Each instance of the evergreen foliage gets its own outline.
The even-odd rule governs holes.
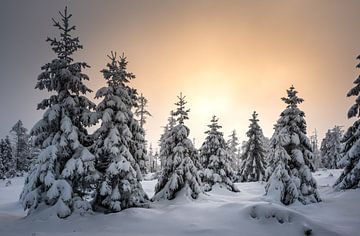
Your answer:
[[[96,169],[100,172],[101,176],[96,192],[95,205],[96,209],[102,209],[106,212],[117,212],[130,207],[144,206],[147,202],[148,198],[140,185],[141,177],[139,159],[134,156],[130,149],[131,144],[136,138],[137,133],[133,133],[129,126],[133,121],[133,115],[131,109],[133,102],[133,98],[130,87],[127,85],[131,79],[136,78],[133,74],[126,71],[127,61],[123,54],[118,61],[116,54],[112,52],[109,57],[110,61],[107,65],[107,68],[101,71],[104,77],[107,82],[107,86],[99,89],[96,94],[96,98],[103,98],[96,108],[97,115],[101,120],[101,127],[94,132],[95,143],[93,148],[96,158]]]
[[[95,122],[96,118],[92,112],[96,105],[83,95],[92,91],[83,83],[90,78],[82,71],[89,66],[84,62],[74,62],[73,54],[82,48],[78,38],[72,35],[75,29],[70,23],[71,14],[66,9],[60,13],[61,21],[53,19],[54,25],[59,31],[60,37],[47,39],[57,57],[50,62],[41,67],[42,71],[38,78],[36,89],[52,92],[51,96],[38,104],[38,109],[45,110],[42,119],[35,124],[31,131],[31,135],[35,136],[34,142],[41,150],[25,181],[24,187],[20,198],[25,209],[29,209],[28,213],[30,214],[41,205],[52,206],[59,217],[63,218],[68,216],[75,211],[86,211],[91,209],[90,205],[86,200],[89,196],[90,185],[98,178],[94,166],[95,157],[89,151],[87,147],[92,143],[86,128]]]
[[[354,117],[358,119],[352,124],[345,133],[342,140],[343,146],[342,152],[343,156],[339,164],[345,166],[344,170],[333,186],[337,189],[352,189],[360,187],[360,118],[359,120],[360,114],[360,76],[354,81],[355,86],[347,93],[347,97],[355,96],[356,98],[355,102],[349,110],[347,115],[349,119]],[[360,68],[360,63],[355,67]],[[360,54],[356,59],[360,60]]]
[[[250,128],[246,134],[249,139],[246,144],[245,150],[241,157],[242,163],[239,172],[239,180],[242,182],[246,182],[259,181],[264,180],[265,176],[265,170],[266,166],[265,159],[265,149],[263,143],[263,135],[262,130],[258,123],[259,120],[257,118],[258,114],[254,111],[250,120],[251,123],[249,127]]]
[[[340,168],[339,162],[340,162],[342,156],[341,149],[342,129],[338,126],[336,126],[332,129],[327,131],[326,135],[321,144],[321,154],[322,166],[325,168],[331,169],[335,169]]]
[[[267,175],[266,196],[270,197],[287,205],[291,204],[298,201],[304,204],[312,203],[321,201],[317,188],[316,182],[311,173],[313,168],[312,163],[313,156],[311,144],[306,134],[306,124],[304,112],[298,108],[298,104],[302,103],[304,100],[298,97],[295,89],[292,85],[287,92],[287,97],[281,98],[287,106],[285,110],[281,113],[280,117],[275,126],[275,131],[271,140],[271,147],[269,155],[269,165],[267,169]]]
[[[164,167],[155,188],[155,194],[152,200],[159,200],[166,199],[170,200],[175,198],[181,191],[186,196],[194,199],[198,198],[199,194],[202,193],[201,182],[197,169],[194,163],[196,156],[196,151],[191,141],[188,137],[190,131],[189,128],[184,125],[184,120],[188,119],[188,114],[189,110],[185,109],[186,102],[185,97],[180,94],[178,102],[174,104],[177,106],[176,111],[172,113],[177,122],[177,124],[166,132],[166,136],[163,137],[161,149],[161,154],[164,158]]]
[[[32,157],[31,154],[31,149],[30,138],[27,132],[27,130],[23,125],[22,121],[20,120],[16,122],[16,124],[12,127],[11,132],[14,134],[15,138],[15,148],[14,153],[16,161],[16,171],[20,173],[29,171],[30,166]]]
[[[228,152],[226,143],[223,137],[223,133],[218,130],[222,127],[218,123],[218,119],[214,115],[211,120],[211,124],[209,126],[209,130],[205,132],[206,136],[205,140],[200,149],[200,160],[202,161],[202,165],[204,169],[202,179],[204,186],[204,191],[210,191],[215,184],[219,184],[221,188],[222,186],[229,190],[235,192],[239,191],[232,181],[235,179],[235,175],[234,171],[231,166],[232,162],[231,157]]]
[[[16,160],[13,155],[11,144],[8,135],[5,139],[1,139],[0,142],[0,179],[11,178],[15,177],[16,175]]]

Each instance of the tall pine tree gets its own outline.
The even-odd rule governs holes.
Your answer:
[[[360,76],[359,76],[354,82],[355,86],[347,93],[347,97],[356,96],[355,104],[353,104],[349,110],[347,115],[349,119],[354,117],[358,119],[354,123],[346,132],[343,137],[342,142],[344,146],[342,151],[343,153],[343,157],[341,160],[340,165],[345,166],[344,170],[338,179],[335,183],[334,187],[337,189],[351,189],[360,187],[360,118],[359,120],[360,114]],[[360,68],[360,63],[355,67]],[[360,60],[360,54],[356,59]]]
[[[275,131],[271,140],[271,146],[269,156],[269,165],[267,171],[267,176],[266,195],[286,205],[288,205],[298,201],[304,204],[312,203],[321,201],[317,188],[316,182],[311,173],[312,157],[313,156],[311,144],[306,134],[306,128],[305,113],[298,108],[298,104],[302,103],[304,100],[298,97],[295,89],[292,85],[287,92],[287,97],[281,98],[287,106],[285,110],[280,115],[280,117],[275,126]]]
[[[259,181],[264,180],[265,176],[265,170],[266,166],[265,157],[265,150],[263,142],[263,135],[262,130],[258,123],[259,120],[257,118],[258,114],[254,111],[250,120],[251,123],[249,127],[250,128],[246,134],[249,139],[246,144],[244,152],[241,157],[242,163],[239,172],[239,180],[242,182],[246,182]]]
[[[101,71],[107,83],[107,87],[100,88],[97,92],[96,98],[103,98],[96,108],[97,113],[102,122],[100,128],[94,132],[95,139],[94,150],[97,162],[96,167],[101,174],[101,178],[99,183],[95,200],[95,208],[102,209],[107,212],[116,212],[131,207],[144,206],[147,202],[148,198],[143,189],[140,183],[141,179],[139,160],[131,154],[130,147],[136,136],[131,131],[129,126],[133,118],[131,107],[133,97],[127,84],[135,77],[126,70],[127,61],[123,54],[119,61],[113,51],[109,57],[110,61],[107,65],[107,68]]]
[[[177,106],[177,110],[173,112],[173,116],[176,117],[177,125],[168,130],[167,134],[164,138],[162,148],[162,154],[166,158],[163,169],[155,188],[155,194],[152,200],[157,200],[166,199],[170,200],[175,198],[180,191],[187,196],[196,199],[202,191],[200,178],[198,174],[198,170],[195,165],[196,151],[191,141],[188,137],[190,131],[189,128],[184,125],[184,121],[188,119],[188,113],[190,110],[185,109],[186,102],[184,97],[181,93],[178,97],[179,101],[175,105]]]
[[[38,78],[36,88],[40,90],[46,90],[53,93],[50,97],[38,104],[38,109],[45,111],[41,120],[37,122],[31,131],[31,135],[35,135],[35,143],[41,150],[25,182],[21,196],[21,200],[25,209],[29,209],[30,214],[41,205],[48,207],[52,206],[57,215],[62,218],[68,216],[75,211],[89,210],[90,206],[86,199],[88,198],[90,186],[97,178],[94,166],[94,155],[90,153],[87,147],[91,143],[86,128],[97,119],[92,112],[96,105],[83,95],[92,91],[83,83],[90,78],[81,71],[89,66],[84,62],[74,62],[73,54],[82,48],[77,37],[72,36],[75,29],[70,23],[71,14],[66,9],[60,13],[61,21],[53,20],[54,26],[59,30],[60,38],[51,38],[47,39],[57,57],[50,62],[41,67],[42,71]]]
[[[212,190],[213,186],[217,183],[220,187],[224,187],[229,190],[235,192],[239,191],[232,181],[235,179],[235,175],[234,171],[231,166],[232,165],[231,158],[227,150],[226,143],[223,137],[223,133],[218,130],[222,127],[218,123],[218,119],[214,115],[211,120],[211,124],[209,126],[209,130],[205,132],[206,136],[205,140],[200,149],[200,158],[204,169],[202,178],[204,186],[204,190],[208,191]]]

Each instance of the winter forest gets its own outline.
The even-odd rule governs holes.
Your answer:
[[[132,82],[144,79],[136,77],[136,72],[129,69],[132,61],[137,61],[135,56],[116,50],[105,52],[101,72],[105,87],[90,87],[86,85],[93,79],[86,73],[90,66],[80,58],[90,50],[82,44],[82,29],[77,27],[76,15],[72,15],[71,7],[65,7],[48,22],[54,28],[44,43],[52,52],[53,57],[48,60],[44,59],[32,93],[42,92],[43,99],[32,109],[41,111],[42,118],[34,123],[32,127],[25,127],[22,119],[14,122],[0,142],[0,231],[1,235],[197,235],[358,235],[360,218],[360,77],[344,78],[350,86],[344,98],[352,102],[345,116],[354,123],[348,127],[338,123],[329,128],[321,141],[317,134],[307,129],[307,117],[302,105],[313,102],[305,99],[289,77],[289,87],[276,97],[282,102],[282,110],[277,110],[278,117],[271,136],[265,137],[260,121],[267,119],[254,107],[248,115],[248,122],[239,125],[247,128],[247,133],[239,134],[234,127],[232,133],[225,133],[223,127],[233,125],[224,123],[218,114],[204,114],[209,120],[202,126],[205,139],[196,141],[191,138],[192,107],[188,103],[193,98],[182,91],[173,95],[173,107],[168,112],[168,117],[154,117],[149,106],[153,102]],[[156,143],[149,141],[147,123],[149,118],[168,120],[161,128],[163,132]]]

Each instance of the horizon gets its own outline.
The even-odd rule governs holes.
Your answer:
[[[20,8],[17,1],[6,2],[0,10],[2,37],[0,61],[1,96],[0,105],[2,110],[0,134],[3,138],[20,118],[28,130],[41,118],[43,111],[36,111],[36,106],[48,93],[34,89],[41,66],[56,57],[44,39],[58,35],[52,24],[51,17],[58,18],[58,13],[67,5],[77,28],[76,33],[85,49],[75,55],[75,59],[86,62],[92,67],[84,71],[91,79],[86,83],[93,92],[87,96],[97,103],[95,91],[106,84],[99,70],[105,67],[110,51],[124,52],[129,61],[128,69],[138,77],[130,84],[148,99],[148,109],[153,116],[149,117],[145,126],[148,141],[156,148],[164,126],[180,91],[186,96],[190,111],[189,118],[185,123],[190,129],[190,137],[199,148],[204,139],[206,130],[212,116],[217,115],[225,138],[235,129],[241,142],[245,141],[252,112],[256,109],[265,136],[270,138],[277,119],[286,106],[280,99],[286,95],[286,89],[293,85],[305,101],[299,106],[306,116],[308,137],[317,129],[319,145],[327,130],[337,125],[347,128],[354,120],[348,120],[346,114],[354,100],[345,96],[358,74],[355,57],[360,53],[357,43],[360,39],[360,32],[352,32],[360,18],[355,10],[360,6],[360,2],[353,1],[342,4],[336,1],[300,2],[289,2],[277,1],[260,5],[256,2],[228,2],[224,4],[204,1],[193,3],[185,1],[181,4],[174,1],[166,2],[156,1],[143,3],[127,1],[102,3],[91,1],[70,2],[66,1],[47,2],[38,0],[30,2],[22,2]],[[10,9],[17,9],[16,14]]]

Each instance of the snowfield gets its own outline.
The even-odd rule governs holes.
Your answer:
[[[104,236],[111,235],[124,235],[129,236],[150,235],[163,236],[176,235],[198,235],[211,236],[244,235],[248,236],[255,235],[319,235],[330,236],[334,235],[349,236],[355,236],[360,234],[360,189],[340,192],[334,192],[331,187],[342,170],[322,170],[313,174],[317,181],[322,199],[321,203],[306,205],[296,203],[288,207],[277,203],[271,202],[263,196],[265,183],[236,183],[241,193],[234,193],[218,187],[213,189],[210,193],[203,195],[197,200],[190,200],[179,195],[175,200],[152,203],[150,209],[132,208],[116,213],[107,215],[96,213],[84,216],[74,214],[65,219],[58,219],[51,208],[27,217],[18,200],[23,184],[24,178],[16,178],[11,180],[12,184],[6,187],[6,181],[0,180],[0,236],[38,236],[77,235],[81,236],[100,235]],[[156,181],[143,181],[143,186],[148,195],[152,196]]]

